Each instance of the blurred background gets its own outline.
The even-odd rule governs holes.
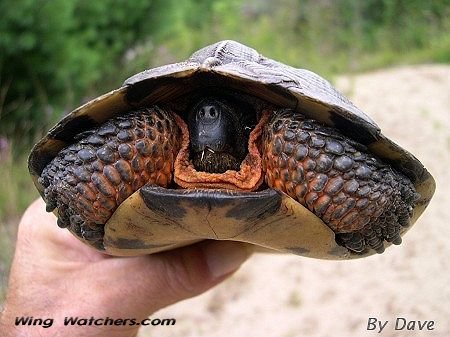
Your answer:
[[[394,66],[437,63],[446,64],[450,63],[450,0],[425,1],[419,0],[336,0],[230,0],[224,1],[188,0],[136,0],[132,1],[110,0],[97,1],[79,0],[0,0],[0,286],[0,304],[6,290],[6,281],[13,250],[18,218],[30,201],[38,196],[32,185],[26,166],[26,158],[31,147],[60,117],[86,101],[119,86],[129,76],[144,69],[185,59],[195,50],[222,39],[235,39],[256,49],[266,56],[294,66],[309,69],[336,83],[340,74],[356,74]],[[346,85],[348,95],[354,93],[354,86]],[[445,142],[448,150],[450,138],[447,133]]]

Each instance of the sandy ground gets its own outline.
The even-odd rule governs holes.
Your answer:
[[[140,336],[152,337],[197,336],[263,336],[267,337],[326,336],[450,336],[450,237],[448,209],[450,204],[448,167],[450,163],[450,65],[424,65],[411,67],[403,67],[336,79],[336,84],[352,101],[375,119],[385,134],[415,154],[434,176],[437,182],[437,191],[430,205],[411,231],[404,238],[403,245],[389,248],[384,254],[370,257],[362,260],[339,262],[314,260],[295,256],[263,254],[254,255],[231,279],[201,296],[174,305],[156,313],[153,318],[177,318],[176,326],[149,327],[141,331]],[[399,316],[408,320],[434,321],[434,331],[419,331],[416,322],[414,331],[395,330],[395,321]],[[367,330],[369,316],[389,322],[379,335],[376,330]]]

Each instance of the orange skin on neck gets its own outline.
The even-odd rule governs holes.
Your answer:
[[[264,126],[269,122],[270,112],[266,111],[253,131],[250,133],[248,145],[248,153],[241,165],[239,171],[229,170],[223,173],[216,173],[200,172],[195,169],[189,158],[189,131],[187,125],[179,116],[175,114],[175,120],[182,133],[181,147],[174,164],[174,181],[183,188],[190,189],[196,188],[219,189],[227,189],[245,191],[253,191],[257,190],[264,180],[264,175],[262,161],[262,157],[257,145],[260,141]]]

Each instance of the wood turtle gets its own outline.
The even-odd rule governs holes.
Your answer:
[[[377,124],[322,78],[311,71],[294,68],[262,56],[253,49],[234,41],[221,41],[197,51],[186,61],[143,71],[126,80],[121,87],[92,100],[67,115],[34,146],[29,158],[29,169],[36,186],[47,205],[47,210],[56,213],[59,227],[67,228],[82,241],[111,255],[137,255],[159,252],[206,239],[242,241],[283,252],[324,259],[344,259],[362,257],[384,250],[385,246],[401,243],[401,237],[424,211],[434,193],[435,181],[418,159],[382,134]]]

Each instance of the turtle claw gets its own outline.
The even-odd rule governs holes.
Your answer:
[[[52,198],[50,202],[50,199],[46,204],[46,212],[52,212],[57,206],[56,201],[53,199]]]

